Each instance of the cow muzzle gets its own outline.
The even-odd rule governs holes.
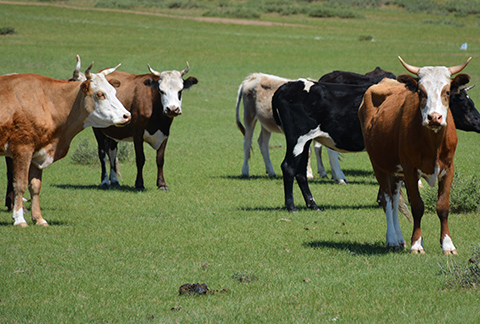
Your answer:
[[[172,106],[174,107],[167,107],[165,110],[165,114],[169,117],[175,117],[181,115],[182,113],[181,109],[178,107]]]
[[[443,116],[441,114],[437,113],[432,113],[427,116],[427,127],[428,127],[434,130],[437,130],[443,126],[444,126]]]
[[[121,127],[125,126],[131,122],[131,114],[129,113],[125,113],[123,116],[123,120],[120,122],[115,124],[116,127]]]

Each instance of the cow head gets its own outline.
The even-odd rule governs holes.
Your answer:
[[[474,103],[467,93],[468,90],[472,89],[474,85],[461,88],[470,81],[470,77],[465,74],[458,74],[452,82],[451,87],[450,109],[454,118],[456,128],[465,131],[471,131],[480,132],[480,114],[476,108]]]
[[[446,126],[447,115],[449,106],[451,81],[450,77],[458,73],[464,69],[470,60],[470,58],[464,63],[458,66],[448,67],[437,66],[433,67],[429,66],[420,68],[408,64],[399,57],[402,64],[409,72],[416,74],[419,78],[417,87],[417,91],[420,99],[420,107],[423,121],[422,124],[428,127],[436,132],[441,128]]]
[[[85,105],[89,114],[84,123],[84,128],[90,126],[101,128],[109,127],[113,125],[118,126],[123,126],[130,122],[131,116],[130,112],[126,110],[123,105],[116,96],[116,91],[114,87],[106,78],[107,75],[115,71],[120,65],[120,64],[113,68],[104,70],[98,73],[91,73],[90,71],[93,65],[93,61],[92,63],[85,72],[86,81],[83,81],[81,85],[81,90],[85,95]],[[116,82],[120,83],[117,79]]]
[[[184,80],[183,77],[189,70],[189,65],[187,61],[187,67],[181,72],[175,70],[171,71],[158,72],[154,70],[148,65],[150,72],[154,75],[158,77],[158,82],[151,78],[145,81],[145,85],[152,87],[154,90],[159,91],[164,114],[172,118],[182,114],[181,106],[182,102],[182,94],[184,89],[188,89],[199,81],[194,77],[190,77]]]

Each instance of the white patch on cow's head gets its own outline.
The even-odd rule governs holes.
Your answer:
[[[90,126],[101,128],[109,127],[113,125],[118,126],[122,126],[128,123],[131,118],[131,114],[123,105],[116,96],[116,90],[107,80],[103,72],[95,74],[92,73],[90,79],[82,83],[82,87],[85,88],[86,95],[91,99],[85,101],[93,102],[93,107],[87,107],[90,113],[84,122],[84,128]]]
[[[447,67],[436,66],[438,67],[421,67],[418,73],[419,81],[418,85],[420,98],[420,107],[422,115],[422,124],[432,129],[436,132],[442,127],[447,126],[447,117],[449,105],[451,74]]]
[[[182,95],[184,88],[184,82],[180,71],[165,71],[160,73],[160,77],[158,81],[158,87],[161,97],[161,101],[163,106],[164,114],[170,117],[174,117],[182,114],[181,106],[182,102]]]

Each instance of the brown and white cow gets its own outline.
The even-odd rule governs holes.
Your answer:
[[[424,204],[421,198],[417,183],[421,176],[432,186],[438,181],[438,200],[436,208],[441,225],[440,243],[444,254],[457,253],[452,241],[448,226],[449,198],[454,171],[454,156],[457,143],[457,136],[454,121],[449,109],[450,91],[458,91],[458,84],[464,84],[469,75],[460,74],[451,80],[452,76],[464,69],[470,60],[461,65],[452,67],[424,67],[420,68],[407,64],[400,58],[403,65],[408,71],[418,76],[418,83],[411,75],[403,75],[398,77],[399,82],[392,80],[386,80],[369,88],[359,109],[359,116],[366,147],[377,179],[384,196],[384,206],[387,222],[387,246],[392,248],[405,247],[405,243],[398,220],[398,205],[402,180],[404,180],[410,200],[414,224],[410,250],[414,253],[424,253],[421,230],[421,221],[424,211]]]
[[[242,167],[242,177],[249,178],[249,163],[250,153],[254,131],[257,120],[261,123],[261,131],[257,141],[264,161],[266,172],[269,177],[277,177],[270,159],[269,150],[269,141],[272,133],[281,133],[280,129],[276,123],[273,117],[271,100],[276,90],[282,85],[291,80],[270,74],[260,73],[252,73],[246,77],[239,87],[237,96],[236,107],[236,122],[237,126],[244,136],[244,161]],[[327,148],[332,169],[332,178],[339,183],[346,184],[345,177],[338,163],[338,152]],[[321,155],[321,143],[315,143],[315,152],[317,159],[317,169],[321,177],[326,177],[327,174],[323,165]],[[244,117],[243,119],[245,126],[243,126],[240,120],[240,105],[243,98]],[[313,178],[313,173],[311,168],[309,159],[307,166],[307,178]]]
[[[187,61],[187,67],[181,71],[174,70],[170,71],[157,72],[149,66],[150,74],[137,75],[118,71],[111,74],[107,79],[114,78],[120,80],[122,84],[118,89],[117,96],[124,105],[132,114],[132,119],[130,124],[122,128],[111,127],[99,129],[93,128],[97,141],[100,160],[102,167],[101,186],[106,188],[112,185],[119,185],[116,169],[116,154],[118,141],[133,141],[135,149],[137,173],[135,188],[139,190],[144,190],[143,169],[145,162],[145,156],[142,143],[146,142],[157,151],[157,188],[164,190],[168,190],[164,177],[163,169],[165,149],[167,144],[170,128],[175,117],[182,114],[182,92],[199,82],[195,77],[190,77],[184,80],[183,76],[189,71],[189,66]],[[106,169],[105,154],[107,153],[110,160],[110,178]]]
[[[23,227],[27,226],[24,216],[23,197],[28,185],[32,203],[32,219],[37,225],[48,226],[41,214],[39,199],[41,184],[42,170],[66,155],[73,137],[88,126],[107,127],[112,125],[123,126],[130,121],[131,115],[117,98],[115,88],[107,81],[106,76],[114,71],[118,66],[98,74],[90,73],[92,64],[85,72],[86,81],[81,82],[70,82],[66,80],[57,80],[34,74],[21,74],[0,76],[0,148],[0,155],[11,157],[13,164],[13,185],[15,194],[13,213],[14,225]],[[111,83],[118,85],[119,81],[112,80]]]

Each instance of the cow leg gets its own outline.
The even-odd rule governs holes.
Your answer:
[[[138,134],[140,135],[134,136],[134,145],[136,158],[137,174],[135,184],[135,188],[138,190],[145,190],[143,176],[143,169],[145,162],[145,156],[143,148],[143,141],[142,134]]]
[[[47,221],[42,217],[40,207],[39,196],[41,188],[42,170],[33,165],[31,165],[29,173],[29,190],[31,197],[31,204],[32,220],[36,225],[41,226],[48,226]]]
[[[271,133],[262,126],[260,134],[258,139],[258,143],[264,162],[266,170],[266,174],[267,173],[269,177],[276,177],[276,174],[273,168],[273,166],[270,159],[269,150],[269,142],[271,135]]]
[[[242,168],[242,177],[244,178],[248,178],[249,176],[249,161],[251,148],[252,144],[253,134],[256,122],[256,119],[249,121],[246,117],[244,118],[245,128],[244,141],[243,145],[244,155],[244,160]]]
[[[169,190],[168,186],[166,184],[163,171],[164,161],[165,151],[168,139],[168,137],[166,137],[162,143],[157,151],[157,157],[156,159],[158,172],[157,175],[157,187],[162,190]]]
[[[454,169],[452,164],[448,169],[448,170],[445,176],[439,181],[438,186],[438,199],[436,207],[438,217],[439,217],[441,225],[440,243],[444,254],[458,254],[452,240],[449,230],[448,224],[449,204],[449,199],[451,186],[453,179]]]
[[[97,142],[98,150],[98,154],[101,167],[101,182],[100,186],[102,189],[106,189],[110,187],[110,186],[106,165],[106,156],[107,140],[107,136],[103,133],[101,129],[97,128],[93,128],[93,131]]]
[[[307,162],[306,173],[307,179],[312,179],[314,178],[313,173],[311,166],[311,146],[309,146],[308,153],[308,158]]]
[[[345,176],[343,172],[340,167],[339,160],[339,153],[336,151],[329,148],[327,148],[327,150],[329,157],[329,162],[331,167],[332,177],[335,181],[336,183],[341,184],[347,184],[347,181]]]
[[[14,226],[26,227],[28,226],[25,220],[24,215],[23,197],[27,189],[28,181],[28,169],[32,158],[32,154],[26,150],[25,153],[21,154],[15,155],[13,159],[13,166],[12,168],[14,177],[13,178],[14,204],[13,209],[13,213],[12,217],[14,221]]]
[[[421,220],[423,216],[424,210],[424,204],[421,198],[420,193],[418,187],[418,178],[415,171],[408,173],[404,169],[405,177],[405,183],[410,201],[414,225],[411,240],[411,253],[425,253],[423,245],[423,239],[421,231]]]
[[[110,164],[110,176],[109,178],[110,182],[110,186],[119,187],[120,185],[118,178],[118,160],[117,156],[118,148],[118,142],[113,139],[106,137],[105,140],[106,145],[107,149],[107,152]]]
[[[14,198],[13,181],[13,162],[12,158],[8,157],[5,157],[6,164],[7,168],[7,188],[5,202],[5,206],[7,207],[8,211],[12,211],[13,209]]]
[[[309,156],[309,150],[311,142],[312,141],[308,141],[305,146],[305,149],[299,157],[299,161],[295,177],[300,188],[305,201],[308,208],[313,210],[318,211],[320,210],[315,202],[308,185],[307,177],[306,172],[307,168],[306,167],[308,162]]]
[[[321,155],[322,153],[322,144],[316,141],[314,141],[314,151],[316,156],[317,164],[317,170],[320,176],[320,177],[325,178],[328,176],[325,170],[325,167],[324,167]]]

